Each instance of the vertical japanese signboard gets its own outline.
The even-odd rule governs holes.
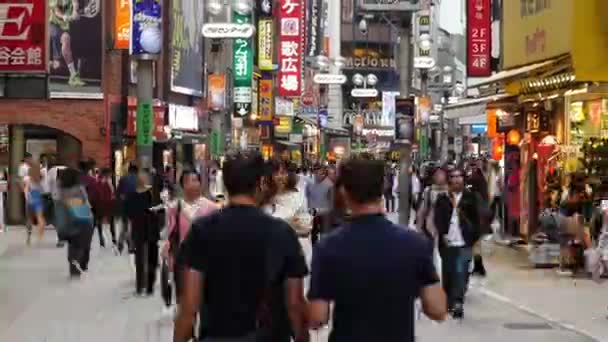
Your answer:
[[[137,146],[151,146],[153,141],[153,110],[151,102],[142,102],[137,103],[137,113],[136,120],[137,118],[136,130],[136,138]]]
[[[24,72],[45,73],[47,69],[46,23],[46,1],[36,0],[0,0],[0,73],[22,73]]]
[[[260,70],[265,71],[271,71],[273,68],[273,59],[274,41],[273,37],[274,33],[274,21],[270,18],[266,18],[264,19],[260,19],[258,25],[258,65]]]
[[[321,48],[321,18],[322,0],[308,0],[307,5],[307,19],[308,24],[306,30],[307,45],[306,56],[311,57],[315,57],[320,54]]]
[[[469,77],[483,77],[490,76],[492,71],[491,68],[491,11],[492,9],[490,0],[468,0],[467,5],[467,73]]]
[[[130,0],[115,0],[115,12],[116,10],[114,25],[114,48],[119,49],[129,49],[130,35]]]
[[[273,80],[270,78],[260,80],[259,87],[259,109],[260,115],[259,117],[260,121],[264,122],[273,121]]]
[[[239,116],[244,116],[250,113],[252,98],[252,82],[253,60],[252,40],[239,38],[234,40],[233,51],[233,66],[234,88],[234,93],[235,113]],[[233,12],[233,21],[237,24],[251,24],[251,17],[248,15],[243,15]]]
[[[279,95],[287,97],[299,97],[301,94],[303,42],[304,31],[302,26],[304,13],[302,0],[280,0],[279,17],[280,17],[279,48],[279,71],[278,75],[279,85]]]

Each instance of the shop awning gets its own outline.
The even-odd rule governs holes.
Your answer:
[[[552,65],[560,63],[568,59],[567,55],[559,57],[542,62],[537,63],[499,72],[493,75],[478,82],[472,82],[468,84],[468,88],[475,88],[488,85],[495,83],[501,82],[508,81],[535,71],[539,71]]]
[[[504,94],[498,94],[500,95],[489,96],[472,99],[467,99],[455,104],[449,105],[444,108],[444,118],[449,119],[478,118],[486,115],[486,109],[488,102],[497,101],[507,98],[512,97],[512,95]]]
[[[294,143],[289,141],[283,140],[275,139],[275,142],[279,144],[281,144],[288,147],[300,147],[301,145],[302,144]]]

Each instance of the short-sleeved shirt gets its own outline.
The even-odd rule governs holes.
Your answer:
[[[308,273],[306,262],[296,234],[288,224],[265,214],[262,210],[252,206],[229,206],[221,211],[195,220],[188,235],[182,244],[178,258],[179,263],[202,273],[204,277],[203,303],[207,317],[206,332],[209,337],[220,338],[240,337],[256,331],[260,318],[260,313],[269,298],[278,295],[284,297],[285,280],[289,278],[304,278]]]
[[[435,284],[439,281],[433,262],[432,253],[432,244],[416,232],[407,230],[392,223],[382,215],[367,215],[353,218],[350,223],[340,228],[320,241],[314,250],[311,272],[311,283],[308,295],[310,300],[324,300],[335,304],[333,316],[333,329],[330,335],[330,342],[382,341],[387,342],[414,342],[414,302],[423,288]]]

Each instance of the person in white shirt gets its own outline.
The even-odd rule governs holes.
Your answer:
[[[60,187],[58,180],[59,179],[58,175],[61,171],[66,169],[66,166],[60,165],[51,166],[46,173],[46,183],[47,189],[52,199],[53,207],[53,213],[56,207],[57,209],[57,202],[61,200]],[[57,247],[60,248],[64,246],[64,242],[57,238]],[[54,219],[57,215],[53,214]]]
[[[462,318],[464,314],[464,299],[468,285],[469,268],[472,258],[472,248],[480,238],[481,218],[479,210],[480,206],[479,196],[464,187],[464,171],[457,169],[449,171],[449,178],[448,182],[449,188],[448,193],[440,194],[435,203],[433,220],[438,236],[439,251],[442,263],[442,283],[448,297],[449,309],[454,318]]]

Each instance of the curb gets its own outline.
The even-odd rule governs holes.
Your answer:
[[[512,300],[498,293],[488,289],[480,287],[481,288],[476,289],[482,294],[490,298],[516,308],[533,316],[543,319],[550,323],[559,327],[573,332],[584,336],[593,340],[596,342],[608,342],[608,338],[606,337],[601,338],[585,330],[577,328],[574,325],[565,323],[548,315],[534,310],[524,305],[519,304]]]

